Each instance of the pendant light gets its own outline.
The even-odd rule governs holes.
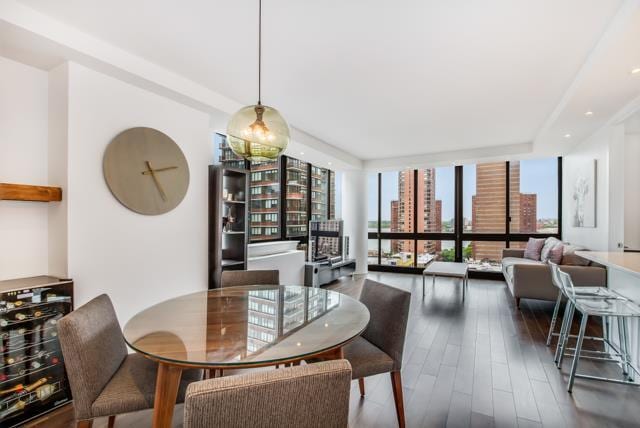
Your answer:
[[[259,24],[258,75],[258,103],[254,105],[244,107],[234,114],[229,121],[227,129],[227,140],[230,147],[235,154],[249,161],[268,161],[276,159],[286,148],[290,139],[290,133],[288,124],[276,109],[262,104],[261,99],[261,42],[262,0],[259,0]]]

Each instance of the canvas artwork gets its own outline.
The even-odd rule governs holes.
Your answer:
[[[580,167],[575,176],[575,180],[572,191],[572,215],[574,227],[596,227],[596,159],[585,162]]]

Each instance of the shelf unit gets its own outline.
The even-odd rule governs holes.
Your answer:
[[[209,288],[219,288],[222,270],[247,270],[247,255],[249,214],[247,201],[249,189],[249,170],[225,167],[220,165],[210,165],[209,170]]]
[[[58,187],[17,184],[16,184],[0,183],[0,200],[28,201],[41,202],[57,202],[62,200],[62,189]]]
[[[57,321],[73,309],[73,281],[48,276],[40,276],[13,280],[0,281],[0,426],[5,427],[21,426],[28,421],[67,403],[72,399],[65,372],[63,358],[57,335]]]

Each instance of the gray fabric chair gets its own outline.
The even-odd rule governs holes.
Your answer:
[[[335,360],[320,363],[268,371],[252,372],[240,375],[211,379],[190,384],[187,389],[184,410],[184,428],[235,427],[249,427],[256,428],[303,427],[310,428],[347,427],[348,420],[351,374],[351,367],[347,360]]]
[[[279,270],[259,270],[237,271],[230,270],[228,271],[223,271],[221,275],[221,287],[241,286],[252,285],[279,285]]]
[[[153,408],[157,368],[157,364],[139,354],[129,354],[111,301],[104,293],[62,318],[58,324],[58,334],[74,402],[74,409],[78,427],[91,427],[94,418],[109,416],[109,428],[115,424],[115,415],[146,409]],[[183,400],[187,385],[202,378],[202,370],[185,370],[182,377],[178,399]]]
[[[390,372],[399,427],[405,427],[402,386],[400,373],[411,297],[411,293],[368,279],[364,283],[360,300],[370,310],[370,322],[362,335],[343,347],[344,356],[352,365],[353,380],[358,378],[361,396],[365,396],[364,377]]]

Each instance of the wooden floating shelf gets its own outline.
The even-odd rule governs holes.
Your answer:
[[[0,183],[0,200],[28,201],[43,202],[54,202],[62,200],[62,189],[58,187],[16,184]]]

